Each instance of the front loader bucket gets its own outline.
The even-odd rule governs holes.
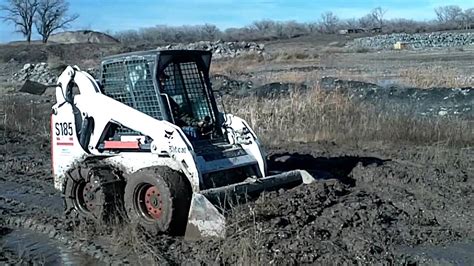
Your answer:
[[[185,240],[195,240],[205,238],[225,238],[225,218],[223,214],[203,195],[199,193],[193,193],[188,219],[185,235]]]
[[[53,84],[45,85],[34,81],[28,80],[26,80],[22,86],[19,91],[22,92],[28,93],[30,94],[41,95],[45,92],[47,88],[53,87],[57,87],[59,85]]]
[[[22,92],[39,95],[43,94],[47,87],[47,86],[37,82],[29,80],[26,80],[24,84],[22,86],[19,91]]]
[[[225,217],[216,206],[223,207],[226,199],[232,198],[243,195],[254,195],[266,191],[270,191],[277,190],[281,188],[289,188],[297,186],[301,184],[308,184],[317,180],[306,171],[302,170],[294,170],[288,172],[233,184],[226,186],[203,190],[198,193],[193,193],[185,236],[185,240],[195,240],[205,238],[225,238]]]

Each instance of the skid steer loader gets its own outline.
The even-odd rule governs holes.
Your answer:
[[[76,67],[68,66],[59,77],[56,87],[56,104],[52,107],[51,124],[51,154],[55,188],[63,192],[66,211],[68,217],[105,221],[123,209],[129,221],[138,224],[147,231],[153,233],[185,234],[185,238],[190,239],[225,236],[225,201],[231,197],[250,195],[264,191],[314,182],[314,178],[307,171],[297,170],[268,176],[264,152],[255,133],[244,119],[219,111],[209,80],[211,53],[206,51],[191,51],[185,50],[161,51],[153,50],[116,55],[103,58],[100,77],[97,82],[92,76]]]

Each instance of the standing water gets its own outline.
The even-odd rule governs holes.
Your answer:
[[[39,265],[104,265],[100,261],[86,254],[70,249],[63,244],[49,238],[45,235],[37,233],[24,229],[15,229],[9,233],[0,237],[0,247],[1,247],[14,253],[18,256]]]

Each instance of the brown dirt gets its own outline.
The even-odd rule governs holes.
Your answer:
[[[403,250],[407,248],[448,245],[461,241],[473,241],[474,233],[471,223],[473,216],[472,209],[473,176],[468,165],[472,165],[472,150],[457,151],[438,147],[395,147],[375,148],[376,153],[335,145],[323,144],[293,145],[272,149],[272,160],[286,159],[285,167],[296,167],[328,172],[331,178],[291,190],[274,192],[263,195],[257,201],[236,207],[229,218],[228,238],[222,241],[204,241],[196,243],[187,243],[174,239],[164,245],[162,240],[149,240],[156,250],[173,262],[188,261],[193,263],[202,262],[261,264],[273,263],[282,264],[310,263],[327,264],[359,263],[408,264],[420,260]],[[448,161],[433,162],[431,150],[436,152],[449,153]],[[330,154],[352,154],[352,156],[326,157]],[[284,153],[280,151],[297,151],[301,154]],[[273,167],[280,169],[277,162]]]

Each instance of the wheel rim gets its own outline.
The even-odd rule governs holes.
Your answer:
[[[96,206],[96,200],[97,198],[94,192],[94,188],[92,184],[88,182],[82,181],[77,184],[76,185],[74,190],[75,198],[74,204],[75,204],[76,209],[85,214],[88,214],[92,212]]]
[[[151,221],[155,221],[161,219],[163,211],[163,204],[160,192],[157,187],[150,184],[143,184],[138,187],[135,197],[135,205],[138,210],[140,215],[144,218]]]

